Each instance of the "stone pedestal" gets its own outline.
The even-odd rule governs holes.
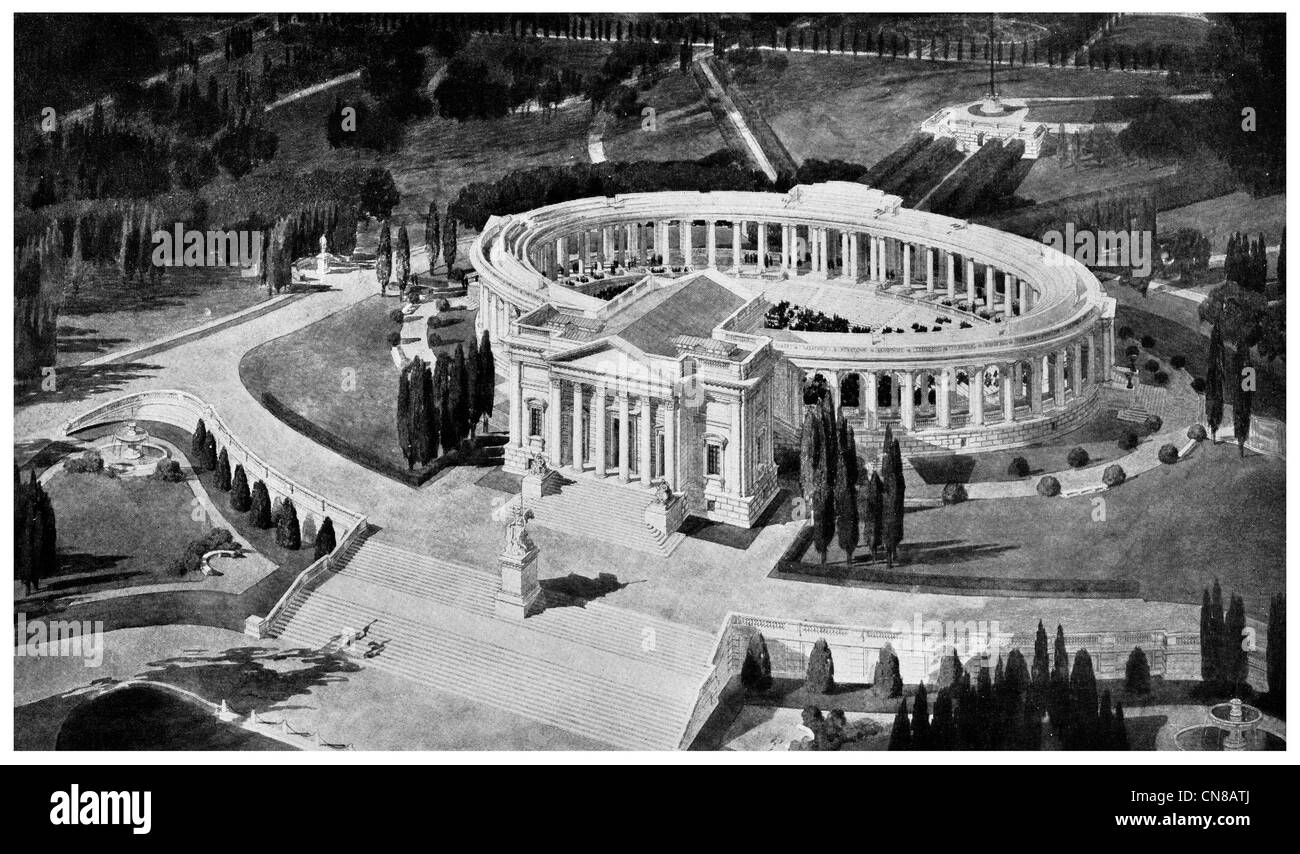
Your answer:
[[[506,552],[499,555],[500,586],[495,595],[495,615],[504,619],[521,620],[540,611],[543,605],[538,578],[537,560],[539,551],[535,546],[531,546],[521,554]]]
[[[260,639],[266,637],[266,631],[267,627],[263,618],[255,615],[251,615],[245,618],[244,627],[244,634],[251,637]]]
[[[544,475],[527,474],[522,478],[521,491],[524,502],[540,500],[543,496],[558,494],[560,477],[557,471],[551,470]]]

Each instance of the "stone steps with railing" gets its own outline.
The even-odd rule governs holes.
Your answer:
[[[587,475],[564,471],[565,480],[556,493],[526,502],[528,509],[533,511],[536,524],[566,533],[586,536],[660,557],[668,557],[685,537],[680,533],[666,534],[645,523],[645,509],[653,500],[649,490],[614,482],[605,483]]]

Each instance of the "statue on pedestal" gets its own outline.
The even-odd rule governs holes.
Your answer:
[[[506,542],[503,554],[515,557],[523,557],[535,548],[527,529],[527,522],[535,517],[533,512],[524,507],[522,502],[513,508],[511,516],[506,525],[505,532],[505,538]]]

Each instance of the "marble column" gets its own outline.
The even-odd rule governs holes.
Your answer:
[[[561,458],[562,448],[562,419],[561,382],[557,379],[552,379],[550,385],[548,407],[548,419],[549,435],[546,448],[546,455],[552,467],[559,468],[564,464]]]
[[[874,429],[878,423],[877,403],[878,399],[878,376],[875,371],[865,372],[861,385],[865,388],[862,392],[864,397],[862,410],[864,414],[864,426],[869,429]]]
[[[742,256],[742,241],[741,234],[744,223],[737,221],[731,222],[732,238],[732,268],[738,272],[741,268]]]
[[[901,245],[902,253],[902,278],[905,288],[910,290],[911,282],[911,251],[912,247],[910,243],[904,243]]]
[[[926,287],[927,293],[933,294],[935,290],[934,263],[934,251],[932,247],[926,247],[925,252],[926,282]]]
[[[940,372],[936,399],[938,423],[940,428],[947,429],[951,427],[951,389],[953,372],[951,368],[944,367]]]
[[[901,410],[900,417],[903,428],[909,431],[913,430],[915,425],[915,409],[914,405],[915,389],[915,374],[911,371],[902,371],[899,383],[901,394]]]
[[[594,441],[592,454],[594,466],[594,476],[599,477],[604,477],[606,473],[606,438],[608,425],[607,412],[607,390],[603,384],[598,384],[594,390],[590,411],[594,427]]]
[[[710,218],[706,225],[707,257],[707,266],[711,269],[716,269],[717,265],[716,246],[717,242],[716,227],[716,221]]]
[[[768,238],[768,223],[764,221],[760,221],[756,223],[757,244],[757,260],[756,271],[761,274],[766,271],[767,264]]]
[[[848,231],[841,231],[840,236],[840,278],[846,278],[851,274],[850,249],[850,243]]]
[[[1015,387],[1013,381],[1013,370],[1011,365],[1002,365],[1000,369],[1001,388],[1002,394],[1003,416],[1004,421],[1009,423],[1015,421]]]
[[[1076,339],[1072,346],[1070,369],[1071,380],[1070,387],[1076,396],[1080,395],[1083,389],[1082,352],[1082,343],[1081,339]]]
[[[971,305],[973,311],[976,298],[975,265],[974,260],[968,258],[966,261],[965,273],[966,273],[965,279],[967,295],[967,300]]]
[[[618,478],[620,482],[627,483],[630,479],[630,429],[629,398],[625,392],[619,392],[617,396],[618,438]]]
[[[1008,319],[1013,316],[1014,307],[1013,302],[1013,295],[1015,291],[1016,280],[1014,276],[1004,273],[1004,283],[1005,293],[1004,304],[1005,314]]]
[[[1065,380],[1065,364],[1068,350],[1062,349],[1055,354],[1055,361],[1053,379],[1054,405],[1059,409],[1064,408],[1066,395]]]
[[[985,368],[980,367],[968,373],[969,380],[968,384],[970,419],[972,425],[977,427],[984,426],[984,390]]]
[[[583,455],[584,434],[583,411],[583,387],[581,383],[573,382],[573,393],[571,427],[572,463],[575,470],[582,471],[584,462]]]
[[[1029,405],[1033,416],[1040,416],[1043,411],[1043,403],[1042,399],[1044,375],[1042,357],[1035,356],[1030,359]]]
[[[741,494],[743,479],[742,469],[744,448],[743,431],[743,411],[744,403],[742,390],[731,406],[731,434],[728,439],[725,455],[729,458],[725,473],[725,488],[727,493],[735,495]]]
[[[947,295],[950,300],[955,300],[955,257],[952,252],[945,253],[946,261],[947,283]]]
[[[859,274],[859,252],[858,235],[856,232],[849,235],[849,276],[852,281],[857,282]]]
[[[681,228],[680,235],[682,244],[683,266],[688,268],[693,266],[693,219],[684,219],[681,224]]]
[[[647,396],[640,397],[639,438],[639,473],[642,486],[650,486],[652,481],[652,470],[651,459],[652,455],[653,411],[652,399]]]
[[[669,398],[661,403],[664,413],[664,474],[665,480],[670,489],[677,492],[676,458],[676,421],[678,408],[674,399]]]
[[[526,430],[523,420],[522,390],[520,385],[521,375],[519,363],[512,358],[508,365],[509,424],[509,442],[511,447],[522,447]]]

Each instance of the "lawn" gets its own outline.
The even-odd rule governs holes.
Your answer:
[[[1169,44],[1191,47],[1199,46],[1204,42],[1210,27],[1209,22],[1187,15],[1165,14],[1130,14],[1120,19],[1109,33],[1108,40],[1115,44],[1138,46],[1147,42],[1157,46]]]
[[[1159,213],[1157,219],[1158,232],[1163,235],[1183,228],[1195,228],[1210,239],[1212,252],[1217,254],[1226,252],[1228,238],[1235,232],[1249,232],[1253,238],[1263,232],[1270,246],[1278,243],[1286,223],[1286,197],[1284,193],[1257,199],[1242,191]],[[1276,265],[1276,255],[1270,255],[1271,269]]]
[[[1026,178],[1015,191],[1016,196],[1040,202],[1106,189],[1119,188],[1132,183],[1171,176],[1177,173],[1179,165],[1137,160],[1128,163],[1116,162],[1102,166],[1093,161],[1084,161],[1076,165],[1066,164],[1057,156],[1046,156],[1036,159]]]
[[[168,566],[180,556],[188,542],[206,533],[211,525],[191,519],[192,493],[185,484],[160,482],[141,478],[112,478],[102,475],[59,472],[46,484],[58,522],[59,571],[41,582],[41,591],[57,590],[61,593],[122,588],[142,584],[168,583],[187,580],[168,574]]]
[[[727,147],[692,75],[674,72],[664,73],[648,90],[640,93],[640,103],[655,110],[653,129],[644,129],[641,115],[610,119],[604,134],[605,154],[610,161],[641,161],[697,159]]]
[[[257,400],[268,390],[290,409],[346,441],[405,468],[406,462],[399,447],[395,421],[398,377],[385,336],[399,327],[387,317],[399,301],[375,295],[345,310],[249,351],[239,364],[242,381]],[[439,348],[440,353],[454,351],[455,343],[467,341],[474,333],[475,310],[452,309],[459,322],[436,331],[447,344]],[[403,329],[403,336],[422,336],[424,329]]]
[[[839,159],[870,165],[892,151],[919,127],[920,123],[942,107],[980,99],[988,86],[987,68],[973,65],[865,57],[847,57],[790,53],[788,70],[778,75],[765,66],[754,82],[740,86],[765,116],[797,161],[808,158]],[[1148,75],[1131,75],[1033,67],[999,71],[1000,88],[1007,97],[1075,96],[1109,94],[1169,93],[1168,85]]]
[[[201,267],[197,268],[172,268],[153,285],[123,284],[116,269],[98,269],[76,287],[69,286],[59,317],[57,365],[74,366],[108,352],[170,335],[253,306],[268,298],[258,278],[244,278],[228,269]]]
[[[1242,460],[1235,445],[1203,443],[1188,459],[1174,466],[1162,466],[1104,495],[1105,520],[1095,519],[1096,496],[969,501],[958,505],[907,513],[899,569],[919,573],[956,574],[1006,578],[1063,577],[1087,579],[1134,579],[1139,585],[1142,599],[1198,604],[1203,588],[1219,577],[1225,590],[1244,594],[1249,614],[1265,619],[1270,595],[1284,587],[1285,463],[1250,453]]]

